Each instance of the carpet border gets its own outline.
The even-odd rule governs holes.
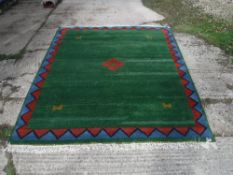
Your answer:
[[[94,143],[113,142],[162,141],[204,141],[209,140],[214,141],[214,137],[211,131],[203,108],[201,104],[200,98],[197,92],[190,75],[180,50],[170,28],[166,26],[159,27],[151,26],[100,26],[98,27],[63,27],[58,29],[55,35],[44,59],[36,75],[24,102],[20,113],[10,139],[10,142],[14,144],[49,144],[60,143],[58,144],[67,143]],[[164,34],[173,60],[176,66],[184,87],[187,89],[186,95],[194,101],[190,103],[195,111],[194,113],[195,121],[199,125],[195,128],[191,127],[181,127],[171,128],[165,127],[145,128],[114,128],[89,128],[79,128],[53,129],[41,129],[37,131],[24,127],[29,122],[31,114],[35,107],[35,103],[39,96],[39,89],[42,88],[43,84],[54,61],[57,52],[64,36],[68,30],[143,30],[161,30]]]

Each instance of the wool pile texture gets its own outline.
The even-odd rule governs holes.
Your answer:
[[[176,140],[204,140],[213,138],[206,119],[205,114],[183,58],[170,29],[163,27],[96,27],[91,28],[79,27],[60,28],[57,33],[40,68],[24,103],[11,139],[11,143],[47,143],[125,141]]]

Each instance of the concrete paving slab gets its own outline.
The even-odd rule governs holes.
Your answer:
[[[195,82],[195,86],[197,87],[200,97],[203,99],[209,98],[210,99],[233,99],[233,91],[228,86],[228,82],[226,82],[227,77],[233,74],[231,73],[222,73],[221,76],[219,72],[210,72],[212,73],[204,72],[193,72],[191,73],[193,81]],[[232,83],[232,81],[230,78],[229,83]],[[217,77],[220,76],[220,78]]]
[[[22,59],[16,60],[8,60],[0,61],[0,81],[7,80],[7,81],[10,80],[17,78],[26,74],[29,74],[36,73],[47,51],[47,49],[39,49],[32,52],[26,52],[23,57]]]
[[[143,6],[141,0],[128,0],[127,3],[123,0],[114,1],[104,0],[97,1],[95,0],[89,0],[88,3],[84,0],[79,0],[78,2],[74,0],[68,0],[61,3],[50,17],[47,22],[45,26],[47,28],[56,28],[60,26],[80,25],[85,26],[109,25],[136,25],[144,22],[157,21],[164,19],[164,17],[147,8]]]
[[[47,17],[51,9],[45,9],[41,7],[40,0],[29,0],[31,1],[22,0],[17,4],[0,16],[0,25],[1,23],[0,32],[0,36],[1,40],[0,45],[0,54],[15,54],[19,52],[20,50],[24,48],[24,47],[33,35],[38,29]]]
[[[232,174],[233,170],[232,163],[233,165],[233,138],[217,138],[217,143],[197,143],[193,142],[187,143],[143,143],[121,144],[95,144],[48,146],[9,146],[8,151],[12,152],[15,166],[19,175],[30,174],[36,175],[37,174],[57,174],[134,174],[151,174],[155,175],[163,174],[172,175],[176,174],[193,175],[203,175],[207,174],[218,175],[227,175]]]
[[[6,60],[0,61],[0,81],[1,81],[7,78],[12,77],[16,74],[14,72],[16,71],[10,72],[12,71],[8,71],[8,69],[13,70],[14,70],[14,66],[15,60],[11,59],[10,60]]]
[[[39,66],[40,68],[41,63],[47,52],[47,49],[39,49],[32,52],[30,51],[25,53],[22,59],[18,60],[15,63],[16,68],[17,66],[17,75],[24,76],[26,74],[35,74],[38,70]],[[51,37],[51,39],[50,42],[52,39]]]
[[[7,165],[7,161],[8,161],[5,155],[5,148],[1,146],[0,147],[0,174],[2,175],[6,175],[6,173],[4,171],[5,166]]]
[[[43,50],[47,50],[49,48],[51,41],[55,34],[57,29],[42,29],[38,31],[36,35],[32,40],[26,49],[26,50],[31,52],[34,51]]]
[[[214,134],[218,136],[232,136],[233,126],[232,114],[233,106],[233,69],[229,65],[230,56],[227,56],[223,51],[216,47],[207,44],[202,40],[190,35],[186,34],[176,34],[176,38],[179,46],[182,52],[190,73],[203,104],[208,118],[209,123],[212,129]]]
[[[231,102],[227,103],[225,102],[217,101],[214,103],[206,105],[205,110],[209,117],[209,122],[213,132],[214,132],[216,136],[221,136],[223,137],[232,136],[233,130],[232,126],[233,120],[232,113],[233,115],[233,103],[231,99]]]
[[[5,60],[0,62],[0,88],[1,86],[0,95],[0,124],[7,124],[13,126],[16,121],[24,100],[27,94],[33,80],[36,74],[47,51],[48,50],[37,50],[39,51],[27,52],[22,59],[16,61],[14,60]]]
[[[24,100],[25,99],[9,99],[9,101],[7,101],[3,102],[3,105],[2,110],[0,114],[5,117],[1,117],[0,124],[0,125],[4,124],[8,124],[12,126],[14,126],[15,123],[17,119],[17,117],[19,113]]]
[[[190,71],[195,70],[199,70],[202,72],[214,72],[212,71],[219,72],[226,71],[233,72],[233,70],[227,67],[228,63],[229,65],[230,56],[227,56],[222,50],[217,47],[208,44],[202,40],[197,38],[197,37],[187,34],[183,34],[177,33],[176,35],[176,39],[178,43],[182,43],[181,44],[180,46],[187,65]]]

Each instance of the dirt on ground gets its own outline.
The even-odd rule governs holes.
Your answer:
[[[188,0],[190,1],[196,6],[200,7],[201,8],[207,13],[217,17],[221,18],[225,20],[228,20],[229,22],[233,22],[233,0]]]

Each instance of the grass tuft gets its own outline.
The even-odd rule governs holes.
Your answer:
[[[7,125],[1,125],[0,128],[0,140],[5,141],[3,140],[8,140],[8,139],[10,136],[13,128],[11,126]]]
[[[188,34],[193,34],[203,39],[209,43],[221,48],[228,54],[233,56],[233,22],[230,22],[223,19],[217,18],[205,13],[199,8],[194,6],[190,1],[186,0],[143,0],[144,5],[161,14],[166,17],[162,22],[163,24],[167,24],[173,27],[174,31],[181,32],[190,33]]]
[[[7,153],[9,154],[7,154],[8,160],[6,167],[4,168],[4,172],[8,175],[16,175],[16,171],[13,161],[12,154]]]

